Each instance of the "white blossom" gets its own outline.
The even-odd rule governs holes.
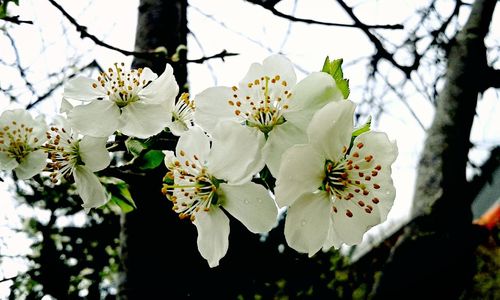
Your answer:
[[[262,157],[273,175],[277,176],[282,153],[292,145],[307,142],[307,137],[305,131],[313,113],[327,103],[342,99],[342,95],[331,76],[321,72],[312,73],[296,85],[296,77],[292,63],[285,57],[278,55],[272,55],[264,60],[262,64],[254,63],[238,86],[228,87],[213,87],[207,89],[195,97],[196,108],[194,121],[211,134],[218,122],[229,120],[234,121],[234,126],[242,126],[247,130],[253,132],[253,142],[261,146]],[[259,155],[256,159],[261,159]]]
[[[0,117],[0,170],[14,171],[19,179],[28,179],[39,173],[45,168],[47,160],[47,154],[39,147],[44,143],[47,126],[44,121],[42,115],[34,119],[29,112],[23,109],[5,110]]]
[[[173,203],[173,210],[178,213],[181,219],[188,218],[194,223],[198,232],[197,245],[201,254],[208,262],[211,268],[217,266],[220,260],[226,253],[228,248],[229,220],[221,207],[245,225],[251,232],[258,233],[268,232],[275,224],[277,215],[277,206],[265,188],[249,181],[255,169],[248,161],[259,148],[246,144],[240,145],[234,144],[234,139],[212,140],[213,145],[210,149],[210,138],[198,127],[194,127],[180,137],[175,153],[166,150],[165,164],[169,170],[165,178],[165,183],[163,191]],[[224,133],[228,124],[221,123],[215,130],[216,135]],[[240,156],[231,156],[232,150],[241,150],[246,147],[246,155]],[[224,166],[241,164],[249,168],[232,168],[228,173]],[[248,139],[251,134],[240,127],[239,133]],[[226,151],[231,148],[231,152]]]
[[[57,183],[62,177],[69,178],[73,176],[78,193],[83,201],[82,205],[87,213],[93,208],[104,205],[108,200],[105,190],[98,178],[94,173],[107,167],[111,160],[106,147],[107,138],[100,138],[88,136],[81,136],[66,125],[64,120],[60,117],[59,124],[51,127],[47,134],[47,141],[44,147],[49,154],[50,161],[48,165],[52,182]]]
[[[76,106],[68,112],[68,118],[71,126],[83,134],[98,137],[108,137],[117,130],[126,135],[141,138],[146,138],[159,133],[169,124],[173,106],[179,89],[173,74],[173,68],[167,64],[164,73],[159,77],[148,68],[126,70],[123,63],[120,65],[116,64],[106,72],[102,72],[96,80],[84,77],[77,77],[69,81],[64,87],[64,98],[89,102],[85,104]]]
[[[351,144],[351,137],[353,129],[353,115],[356,105],[348,100],[328,104],[316,113],[310,123],[307,132],[310,143],[292,146],[283,156],[276,186],[276,200],[279,206],[289,206],[285,224],[285,235],[288,244],[297,251],[308,253],[310,257],[322,248],[327,249],[333,246],[338,247],[343,243],[350,245],[358,244],[367,230],[385,220],[395,198],[395,190],[391,177],[391,165],[397,157],[397,145],[390,141],[385,133],[370,131],[357,136]]]

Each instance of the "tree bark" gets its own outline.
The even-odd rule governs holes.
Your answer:
[[[433,124],[429,130],[419,165],[413,210],[413,214],[418,217],[407,228],[395,247],[374,290],[375,299],[391,299],[395,297],[456,299],[469,282],[473,268],[473,251],[476,244],[477,233],[472,225],[471,204],[472,200],[467,185],[465,174],[468,153],[470,146],[470,135],[479,92],[483,91],[488,69],[484,39],[488,30],[497,0],[476,0],[472,7],[471,13],[466,24],[453,41],[449,52],[446,82],[439,96]]]
[[[190,266],[190,262],[184,262],[184,257],[195,257],[196,247],[195,234],[191,225],[186,222],[180,222],[177,216],[172,212],[170,203],[161,192],[162,184],[162,179],[166,172],[163,165],[143,176],[130,181],[130,189],[137,206],[136,210],[122,216],[121,245],[122,271],[118,295],[118,299],[156,299],[161,295],[171,294],[175,295],[175,291],[182,290],[182,280],[189,282],[190,278],[177,277],[168,281],[176,271]],[[187,0],[141,0],[138,10],[138,21],[135,46],[137,51],[154,51],[161,47],[165,48],[169,57],[175,53],[178,46],[187,43],[187,23],[186,16]],[[133,68],[149,67],[159,75],[165,70],[165,60],[160,58],[150,60],[142,58],[133,60]],[[173,65],[175,78],[181,88],[187,83],[187,69],[185,63],[177,63]]]

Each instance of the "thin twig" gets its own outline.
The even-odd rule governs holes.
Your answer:
[[[329,26],[356,28],[359,27],[357,23],[351,24],[340,23],[330,22],[326,22],[303,18],[299,18],[292,15],[289,15],[279,11],[273,6],[267,5],[261,1],[251,0],[247,0],[247,1],[260,6],[268,10],[275,15],[292,21],[305,23],[309,24],[313,24]],[[372,25],[368,25],[364,24],[367,28],[382,29],[404,29],[403,25],[399,24]]]
[[[19,16],[5,16],[7,17],[0,18],[0,20],[7,21],[5,22],[10,22],[18,25],[25,24],[33,24],[33,22],[29,20],[21,20],[20,21]]]

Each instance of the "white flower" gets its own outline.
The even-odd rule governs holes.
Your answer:
[[[168,121],[167,126],[174,135],[179,136],[189,130],[189,128],[193,126],[193,120],[195,107],[193,102],[189,98],[189,93],[183,93],[175,103],[172,103],[172,106],[169,110],[169,115],[166,116]]]
[[[350,147],[353,128],[353,115],[356,105],[348,100],[328,104],[316,113],[310,123],[307,132],[310,144],[296,145],[289,149],[283,156],[276,187],[276,200],[279,206],[289,206],[285,226],[285,235],[288,244],[297,251],[307,253],[312,256],[321,248],[327,249],[333,246],[338,247],[343,243],[350,245],[358,244],[367,230],[385,220],[395,198],[395,190],[391,177],[391,165],[397,157],[397,145],[390,141],[385,133],[369,131],[356,137]]]
[[[218,122],[225,120],[235,120],[235,125],[242,125],[248,130],[254,132],[254,142],[263,145],[262,152],[265,162],[273,175],[277,176],[279,166],[282,153],[292,145],[307,142],[307,137],[305,131],[314,112],[329,102],[342,99],[342,95],[331,76],[321,72],[313,73],[297,84],[293,66],[287,58],[279,55],[272,55],[264,60],[262,65],[257,63],[252,64],[247,74],[238,86],[228,87],[215,87],[207,89],[195,97],[196,108],[194,121],[211,134]]]
[[[78,193],[83,201],[82,207],[88,213],[91,208],[95,208],[104,205],[108,200],[104,188],[97,177],[94,173],[107,167],[110,162],[110,157],[106,147],[107,138],[99,138],[88,136],[81,137],[70,128],[65,126],[64,121],[61,117],[59,124],[50,128],[47,134],[48,141],[45,145],[45,149],[49,154],[50,161],[48,165],[52,182],[57,183],[63,177],[67,178],[73,176]]]
[[[159,77],[148,68],[140,69],[125,70],[123,62],[120,66],[116,64],[106,72],[102,72],[96,80],[83,77],[78,77],[71,80],[65,85],[64,98],[75,100],[88,101],[88,104],[76,106],[67,114],[71,126],[83,134],[98,137],[108,137],[117,130],[127,135],[142,138],[146,138],[161,132],[169,122],[168,116],[175,100],[178,90],[172,67],[167,64],[164,73]]]
[[[45,168],[47,161],[47,154],[39,147],[45,142],[45,134],[47,126],[44,121],[42,115],[34,119],[25,109],[16,109],[14,110],[8,110],[3,112],[0,117],[0,170],[14,171],[19,179],[28,179],[39,173]]]
[[[259,147],[246,143],[237,145],[231,137],[223,140],[213,140],[213,146],[210,150],[210,140],[199,127],[194,127],[180,137],[175,153],[166,150],[165,162],[170,171],[166,175],[163,191],[174,204],[173,210],[179,214],[180,218],[190,218],[197,228],[198,234],[197,242],[200,253],[208,262],[211,268],[216,266],[228,250],[229,219],[221,209],[221,207],[243,223],[251,232],[260,233],[269,231],[275,225],[277,214],[277,209],[276,205],[265,188],[249,181],[256,168],[248,164],[253,152],[259,151]],[[246,148],[248,156],[231,157],[227,150],[240,150]],[[215,133],[224,133],[227,127],[228,123],[222,123],[215,129]],[[251,134],[240,127],[239,133],[249,139]],[[249,168],[239,168],[240,162]],[[227,171],[228,166],[231,170]]]

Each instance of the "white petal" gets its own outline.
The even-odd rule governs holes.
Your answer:
[[[150,104],[139,102],[134,102],[122,108],[122,114],[120,120],[120,124],[119,130],[126,135],[141,138],[147,138],[161,132],[168,125],[168,110],[162,104]]]
[[[169,119],[166,127],[168,127],[173,135],[178,136],[180,136],[187,132],[191,126],[187,124],[180,120],[175,120],[177,121],[171,122]],[[171,120],[171,116],[169,113],[169,117]]]
[[[208,167],[212,175],[220,179],[226,180],[233,184],[237,184],[249,181],[254,174],[258,172],[264,167],[264,163],[261,150],[265,142],[264,134],[256,129],[247,127],[233,121],[225,121],[219,123],[214,130],[212,135],[213,139],[212,148],[208,160]]]
[[[264,76],[270,76],[269,74],[265,74],[265,72],[263,66],[259,63],[252,63],[249,68],[249,69],[243,79],[239,82],[240,89],[246,89],[248,84],[249,83],[253,83],[255,79],[259,79]]]
[[[380,209],[380,222],[385,220],[394,200],[396,192],[391,177],[391,166],[398,154],[398,150],[395,142],[391,142],[385,133],[372,131],[362,134],[355,139],[353,143],[353,147],[348,158],[352,160],[359,167],[359,171],[367,175],[370,180],[362,180],[365,178],[360,178],[361,183],[363,183],[369,192],[369,202],[376,209]],[[357,153],[358,158],[351,156],[355,153]],[[375,202],[372,200],[376,198]]]
[[[88,136],[84,136],[79,144],[80,156],[86,167],[87,167],[94,172],[99,171],[107,167],[110,163],[111,159],[109,153],[106,148],[107,138],[97,138]]]
[[[17,167],[19,164],[16,160],[15,158],[11,157],[4,152],[0,152],[0,170],[9,171],[10,171]]]
[[[296,84],[296,76],[293,65],[289,59],[281,55],[275,54],[266,58],[263,63],[264,74],[272,78],[276,75],[280,75],[282,81],[285,80],[290,88]]]
[[[309,142],[324,152],[331,161],[338,161],[343,155],[343,147],[347,152],[351,139],[353,124],[353,115],[355,108],[355,104],[347,100],[334,102],[325,105],[323,108],[316,112],[308,127],[307,132],[309,138]]]
[[[71,127],[79,131],[83,134],[98,137],[108,137],[116,131],[119,125],[120,109],[116,106],[114,102],[104,100],[102,101],[92,101],[91,103],[74,107],[68,114],[68,119]]]
[[[208,212],[200,211],[202,212],[196,214],[196,217],[193,223],[196,225],[198,233],[197,243],[199,252],[208,262],[210,267],[217,267],[221,258],[224,257],[228,249],[229,240],[228,239],[230,229],[228,217],[223,213],[221,209],[213,205]]]
[[[168,64],[166,64],[165,70],[157,79],[153,81],[147,86],[138,93],[140,99],[148,103],[154,103],[158,104],[163,103],[172,106],[178,93],[179,89],[176,81],[174,76],[172,67]],[[141,76],[141,80],[145,75],[145,71],[149,68],[145,68]]]
[[[365,212],[366,204],[361,207],[358,203],[360,196],[356,195],[354,199],[348,200],[336,200],[333,205],[337,208],[337,212],[332,214],[333,227],[337,235],[342,241],[348,245],[355,245],[361,243],[364,233],[373,226],[380,223],[380,217],[378,209],[371,210],[371,213]],[[368,201],[365,200],[369,206]]]
[[[101,86],[99,82],[90,78],[84,77],[79,76],[70,80],[65,84],[64,88],[63,97],[74,100],[89,101],[94,100],[100,98],[104,99],[108,99],[105,89]],[[95,84],[96,88],[93,87]]]
[[[61,102],[61,104],[59,112],[62,113],[67,113],[73,109],[73,105],[65,98],[63,98]]]
[[[30,178],[39,173],[43,171],[47,164],[47,155],[44,151],[40,149],[30,153],[25,157],[23,159],[18,166],[14,170],[16,174],[19,179],[26,179]]]
[[[292,98],[289,102],[289,108],[285,111],[284,116],[287,121],[295,124],[296,126],[305,130],[315,112],[328,103],[343,100],[342,92],[337,87],[334,80],[330,75],[323,72],[316,72],[311,74],[299,82],[292,90]]]
[[[281,164],[276,183],[275,193],[276,195],[276,201],[280,207],[290,205],[300,196],[305,193],[310,193],[316,191],[320,187],[325,176],[324,168],[325,166],[325,159],[309,144],[297,145],[292,147],[283,154]]]
[[[264,233],[269,231],[276,223],[278,210],[274,201],[270,196],[269,191],[262,186],[251,182],[239,185],[220,184],[219,188],[220,192],[222,206],[232,215],[246,226],[252,233]]]
[[[325,252],[329,250],[332,246],[336,249],[339,249],[342,244],[342,240],[338,236],[333,227],[333,222],[330,222],[330,224],[326,240],[321,249]]]
[[[234,108],[228,104],[228,101],[232,99],[233,95],[231,88],[227,87],[213,87],[205,90],[196,96],[194,100],[196,108],[195,110],[194,117],[195,122],[208,132],[211,133],[214,129],[218,122],[225,120],[233,120],[237,121],[238,119],[234,112]]]
[[[140,78],[142,82],[142,80],[149,81],[153,81],[157,79],[158,77],[159,76],[150,69],[151,68],[146,67],[142,69],[141,77]],[[167,67],[166,68],[167,70]]]
[[[353,144],[356,145],[359,143],[363,143],[365,145],[360,150],[356,149],[359,153],[362,158],[368,155],[374,155],[374,162],[378,164],[390,166],[395,160],[398,154],[398,150],[396,142],[391,142],[388,137],[386,133],[382,132],[370,131],[360,135],[354,140]]]
[[[175,167],[175,161],[177,161],[177,159],[174,152],[169,150],[165,150],[161,152],[163,152],[165,156],[164,159],[165,166],[170,170],[173,170]]]
[[[98,178],[90,169],[84,166],[76,166],[73,174],[78,194],[79,194],[83,201],[82,206],[87,214],[91,208],[96,208],[101,206],[107,203],[108,199],[105,193],[104,187],[103,187]]]
[[[331,207],[328,196],[325,192],[319,192],[315,193],[308,193],[304,194],[300,197],[288,208],[285,223],[285,237],[289,246],[299,252],[308,253],[310,257],[320,250],[326,241],[331,220],[330,219]]]
[[[176,155],[183,165],[185,161],[194,162],[199,161],[202,165],[206,165],[210,150],[210,138],[205,134],[201,128],[195,126],[188,131],[179,138],[178,143],[176,147]],[[198,159],[194,158],[195,154]]]
[[[307,136],[305,130],[301,130],[293,124],[286,121],[284,124],[276,126],[270,132],[266,143],[263,149],[263,153],[264,159],[272,175],[276,178],[278,175],[279,168],[281,163],[281,157],[285,151],[294,145],[307,143]]]

